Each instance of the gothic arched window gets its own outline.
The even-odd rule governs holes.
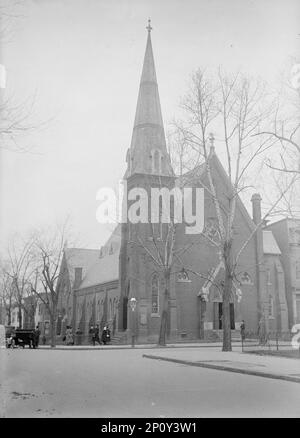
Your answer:
[[[268,311],[269,315],[269,318],[273,318],[274,316],[274,300],[272,295],[269,295],[269,304],[268,302],[269,307]]]
[[[151,282],[151,313],[154,314],[158,314],[159,312],[159,278],[157,273],[153,274]]]

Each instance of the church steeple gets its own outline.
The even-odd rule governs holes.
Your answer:
[[[167,150],[160,103],[156,74],[151,39],[151,32],[152,28],[149,19],[147,28],[148,34],[138,98],[132,137],[130,149],[127,156],[128,168],[126,174],[127,177],[136,173],[147,174],[153,174],[173,176],[173,172]]]

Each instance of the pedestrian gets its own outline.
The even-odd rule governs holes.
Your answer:
[[[94,346],[96,342],[99,343],[100,346],[101,344],[99,329],[99,324],[97,324],[95,329],[94,344]]]
[[[259,322],[258,333],[259,341],[259,345],[265,345],[266,343],[266,337],[265,328],[264,317],[262,316]]]
[[[67,326],[66,333],[66,345],[74,345],[73,331],[71,326]]]
[[[91,326],[89,330],[90,340],[90,341],[95,347],[95,331],[94,326]]]
[[[38,348],[39,344],[40,332],[39,327],[37,324],[35,331],[35,347]]]
[[[102,333],[102,341],[105,346],[108,342],[110,342],[110,331],[108,327],[109,326],[105,326]]]
[[[243,342],[245,339],[245,322],[243,319],[240,326],[241,338]]]

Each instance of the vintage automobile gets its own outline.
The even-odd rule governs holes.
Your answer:
[[[27,345],[31,348],[36,348],[36,339],[35,330],[33,329],[16,329],[15,332],[14,343],[15,341],[15,346],[19,346],[24,348],[26,344]]]
[[[20,328],[15,329],[14,327],[6,327],[6,344],[7,348],[13,348],[18,346],[19,347],[25,348],[25,345],[28,345],[30,349],[31,348],[36,348],[36,339],[35,330],[33,329],[18,329]]]

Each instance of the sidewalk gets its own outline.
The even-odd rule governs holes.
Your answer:
[[[251,375],[300,383],[300,359],[269,356],[262,356],[244,353],[240,351],[224,352],[220,351],[220,348],[199,348],[197,349],[186,346],[186,349],[171,349],[160,352],[152,352],[148,354],[143,354],[143,358],[166,361],[192,366]]]
[[[222,341],[219,342],[207,342],[175,343],[170,343],[163,347],[161,347],[156,344],[135,344],[134,349],[158,349],[181,348],[213,348],[222,349]],[[75,345],[69,346],[61,344],[53,348],[59,350],[81,350],[85,351],[90,350],[105,350],[128,349],[132,349],[131,344],[109,344],[105,346],[103,345]],[[232,341],[233,348],[241,350],[241,341]],[[51,349],[50,345],[39,345],[38,349]],[[257,340],[252,343],[257,345]]]

